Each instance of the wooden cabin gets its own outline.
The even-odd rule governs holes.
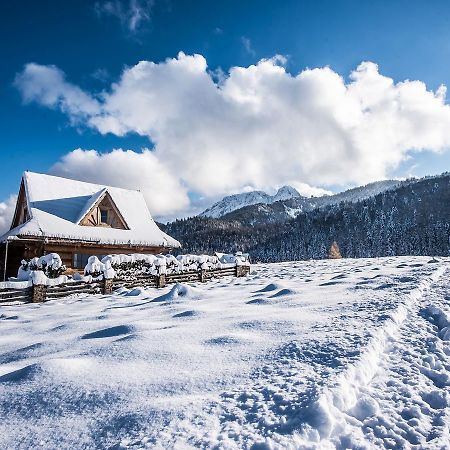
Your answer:
[[[152,218],[142,193],[138,191],[94,184],[48,175],[29,172],[24,172],[21,182],[15,212],[10,230],[0,237],[0,281],[5,277],[15,276],[22,259],[27,259],[53,252],[58,253],[69,270],[83,270],[89,255],[103,256],[108,254],[133,253],[156,254],[180,247],[180,243],[160,230]]]

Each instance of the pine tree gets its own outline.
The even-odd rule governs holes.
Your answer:
[[[336,241],[332,241],[334,242],[332,243],[328,253],[328,258],[331,259],[338,259],[342,258],[339,247]]]

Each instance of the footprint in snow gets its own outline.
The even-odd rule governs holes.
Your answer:
[[[139,337],[135,334],[130,334],[119,338],[115,340],[114,339],[114,343],[118,343],[130,341],[137,340],[138,338]]]
[[[255,320],[251,321],[239,322],[238,327],[246,330],[263,329],[264,327],[264,323],[258,320]]]
[[[330,282],[325,282],[318,285],[321,286],[327,286],[341,284],[343,283],[340,281],[328,281]]]
[[[171,317],[175,318],[181,318],[198,316],[200,314],[196,311],[192,310],[186,310],[188,311],[181,312],[176,314]]]
[[[63,324],[56,326],[50,329],[49,328],[49,332],[56,332],[65,330],[69,329],[69,326],[66,324]]]
[[[234,337],[230,336],[222,336],[214,338],[205,341],[206,344],[213,345],[234,345],[239,344],[242,342],[240,340]]]
[[[88,333],[82,336],[81,339],[95,339],[113,337],[124,335],[133,332],[133,327],[125,325],[118,325],[120,326],[115,326]]]
[[[445,394],[441,391],[435,390],[436,391],[426,392],[421,394],[422,399],[432,408],[435,409],[443,409],[447,406],[447,402]]]
[[[7,316],[3,314],[0,315],[0,320],[17,320],[18,318],[18,316],[17,315],[11,316]]]
[[[258,293],[267,292],[273,291],[277,289],[279,289],[279,285],[272,283],[270,284],[269,284],[263,288],[257,291],[254,292]]]
[[[333,280],[347,278],[347,275],[343,273],[340,274],[335,276],[331,278]]]
[[[413,277],[405,276],[403,277],[396,278],[396,281],[403,283],[410,282],[416,281],[415,280]]]
[[[251,305],[263,305],[272,303],[268,300],[261,298],[255,298],[257,299],[253,299],[246,302],[246,304]]]
[[[295,292],[289,289],[281,289],[281,290],[274,294],[270,296],[270,298],[274,298],[282,296],[290,295],[295,294]]]
[[[390,288],[396,286],[396,284],[394,283],[385,283],[381,285],[374,288],[374,290],[381,290]]]

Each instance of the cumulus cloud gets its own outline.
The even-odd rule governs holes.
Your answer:
[[[126,28],[129,32],[134,33],[147,22],[149,22],[151,18],[151,13],[154,6],[154,0],[131,0],[127,1],[121,0],[107,0],[109,1],[97,2],[94,5],[95,11],[99,17],[105,16],[112,16],[119,20],[122,26]]]
[[[15,195],[11,195],[8,199],[0,203],[0,235],[6,232],[10,229],[15,209],[16,201],[17,197]]]
[[[142,176],[153,177],[154,167],[176,180],[181,188],[208,198],[238,191],[247,185],[261,190],[292,182],[325,188],[332,185],[363,184],[384,178],[414,151],[442,152],[450,147],[450,107],[445,101],[446,90],[443,86],[433,93],[421,80],[397,82],[381,74],[376,64],[364,61],[351,73],[348,81],[329,67],[308,69],[293,75],[286,71],[283,57],[262,60],[248,67],[233,67],[219,79],[211,73],[203,56],[180,53],[177,57],[158,63],[143,61],[125,70],[108,91],[96,95],[85,92],[68,82],[58,68],[51,66],[28,65],[16,78],[16,84],[26,101],[34,101],[47,106],[61,109],[71,120],[80,121],[102,133],[112,133],[119,136],[132,132],[148,137],[155,145],[147,172],[139,171]],[[131,161],[138,154],[126,152]]]
[[[151,151],[146,149],[139,153],[129,150],[116,149],[108,153],[103,154],[93,150],[87,150],[77,149],[67,154],[51,168],[50,173],[57,175],[89,182],[141,190],[150,208],[151,213],[156,216],[164,216],[173,212],[187,209],[189,205],[189,200],[186,189],[180,182],[158,159]]]
[[[98,101],[78,87],[66,81],[64,73],[56,67],[51,65],[45,66],[33,63],[29,63],[25,67],[23,71],[15,77],[14,84],[19,90],[25,103],[37,102],[44,106],[52,108],[58,108],[63,112],[67,113],[73,124],[82,120],[88,120],[91,116],[101,113],[101,107]]]

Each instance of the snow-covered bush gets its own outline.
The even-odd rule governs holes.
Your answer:
[[[115,272],[115,274],[119,279],[129,281],[134,281],[138,275],[157,275],[158,271],[156,263],[158,257],[154,255],[134,254],[127,255],[123,254],[111,255],[106,256],[102,259],[102,263],[104,264],[108,263]]]
[[[39,257],[34,258],[29,261],[23,260],[21,261],[21,265],[18,270],[17,280],[21,281],[25,281],[31,279],[32,272],[37,271],[42,271],[46,277],[52,279],[57,278],[61,275],[66,271],[66,266],[62,264],[60,256],[56,253],[52,253]]]
[[[220,254],[222,257],[206,255],[180,255],[176,257],[170,254],[163,255],[129,254],[131,255],[119,254],[104,256],[100,264],[104,264],[108,263],[115,272],[116,277],[125,281],[134,281],[141,276],[156,276],[160,274],[175,274],[193,271],[210,270],[233,266],[245,260],[245,256],[226,255]],[[100,269],[92,274],[100,273]]]
[[[249,255],[245,253],[239,252],[238,252],[234,255],[232,254],[216,253],[217,258],[218,256],[219,261],[223,266],[238,265],[248,265],[250,264],[249,259]]]
[[[31,270],[29,262],[30,261],[22,260],[18,270],[17,279],[17,281],[26,281],[30,280]]]
[[[99,260],[97,256],[90,256],[88,259],[87,265],[85,267],[84,272],[85,276],[90,275],[93,277],[97,277],[104,274],[103,273],[103,272],[105,268],[105,264]]]
[[[117,278],[124,281],[136,281],[139,277],[146,276],[156,276],[162,274],[174,274],[194,271],[207,270],[211,270],[238,265],[247,264],[247,255],[239,254],[234,255],[218,254],[213,256],[207,255],[180,255],[176,257],[170,254],[162,255],[131,254],[127,255],[123,254],[106,255],[100,262],[97,257],[90,257],[85,270],[86,275],[98,276],[106,270],[111,269]]]
[[[112,264],[110,259],[106,258],[104,258],[103,265],[104,263],[103,275],[105,279],[112,279],[114,278],[116,274],[114,269],[112,268]]]
[[[112,279],[115,277],[116,273],[112,266],[111,257],[104,257],[101,262],[97,256],[90,256],[84,270],[84,275],[83,279],[86,280],[90,279],[90,280],[99,278]]]
[[[218,256],[201,255],[181,255],[177,256],[177,260],[181,263],[181,267],[180,271],[184,272],[187,271],[210,270],[222,267],[221,266],[217,257]]]
[[[35,270],[31,272],[30,277],[33,283],[33,285],[47,285],[48,281],[48,278],[42,270]]]

